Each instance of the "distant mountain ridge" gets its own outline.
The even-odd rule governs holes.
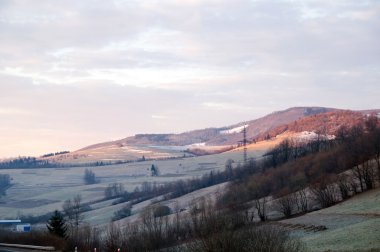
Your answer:
[[[247,137],[248,143],[252,143],[253,147],[260,151],[269,148],[282,139],[310,132],[334,135],[341,126],[351,127],[359,123],[364,121],[366,116],[373,114],[380,115],[380,110],[371,110],[355,111],[321,107],[294,107],[281,111],[274,112],[258,119],[242,122],[224,127],[200,129],[177,134],[140,134],[114,141],[95,144],[67,154],[50,157],[45,158],[51,161],[61,163],[81,163],[81,164],[98,162],[111,163],[130,161],[140,161],[146,159],[156,160],[156,159],[179,158],[184,156],[203,155],[224,152],[239,146],[243,138],[243,129],[246,128]]]

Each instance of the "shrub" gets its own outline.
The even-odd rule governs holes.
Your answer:
[[[168,206],[160,205],[156,207],[155,206],[153,213],[153,214],[155,218],[160,217],[161,217],[171,214],[171,210]]]
[[[237,230],[224,228],[217,232],[208,236],[202,237],[192,242],[187,243],[186,246],[187,250],[191,252],[222,251],[262,251],[291,252],[305,251],[303,245],[300,241],[293,237],[290,237],[288,232],[272,225],[267,225],[255,226],[251,226],[242,228]]]
[[[131,215],[131,211],[132,207],[130,204],[126,204],[123,208],[115,212],[114,211],[114,216],[112,217],[112,221],[114,221],[122,219],[127,217]]]
[[[322,208],[325,208],[333,205],[337,203],[338,201],[337,195],[338,195],[337,189],[334,184],[320,183],[322,184],[317,184],[312,187],[311,186],[311,191],[314,196],[316,201],[320,204]]]
[[[96,178],[96,176],[94,172],[88,169],[86,169],[85,172],[84,176],[84,180],[85,184],[94,184],[99,182]]]

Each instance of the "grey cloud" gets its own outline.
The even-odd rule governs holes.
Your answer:
[[[379,52],[380,3],[376,1],[276,1],[223,0],[97,1],[8,1],[0,1],[0,122],[8,129],[31,129],[34,133],[22,133],[32,142],[46,129],[68,135],[67,141],[77,141],[73,146],[78,147],[79,143],[70,133],[87,134],[86,144],[143,132],[175,132],[197,128],[226,125],[260,116],[273,111],[299,105],[314,105],[358,109],[380,107],[378,86],[380,62]]]

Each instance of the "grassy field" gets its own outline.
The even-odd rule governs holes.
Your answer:
[[[323,225],[327,227],[325,231],[314,232],[296,231],[292,233],[299,237],[305,243],[309,251],[380,251],[380,187],[373,190],[360,194],[350,199],[328,208],[313,212],[300,217],[282,221],[286,223],[312,225]]]
[[[86,168],[82,167],[62,168],[26,169],[16,169],[0,170],[0,173],[10,175],[12,179],[12,187],[7,190],[7,195],[0,198],[0,218],[4,219],[9,218],[14,218],[20,215],[27,215],[31,214],[36,216],[45,214],[61,208],[64,201],[80,194],[84,203],[99,202],[90,206],[93,210],[85,214],[85,221],[94,224],[101,224],[109,222],[114,212],[120,209],[121,205],[112,206],[112,201],[104,201],[104,189],[111,183],[122,183],[127,191],[131,191],[144,182],[170,183],[170,182],[181,179],[188,179],[200,176],[211,171],[224,170],[225,164],[228,159],[233,159],[237,161],[241,161],[243,156],[241,150],[228,152],[214,155],[166,160],[140,162],[124,164],[104,166],[89,167],[96,175],[96,177],[100,179],[100,183],[91,185],[85,185],[83,179],[84,172]],[[161,175],[157,177],[153,177],[149,175],[149,169],[152,164],[158,166]],[[248,150],[249,157],[256,157],[261,156],[263,151],[255,150]],[[140,208],[136,206],[133,211]],[[187,199],[182,202],[190,201]],[[195,195],[186,197],[195,197]]]
[[[133,160],[140,160],[143,156],[148,159],[154,159],[174,157],[182,157],[184,154],[184,149],[169,148],[170,146],[166,148],[162,148],[154,146],[122,146],[112,145],[110,146],[102,146],[94,148],[75,151],[71,153],[45,158],[46,159],[54,162],[74,164],[93,163],[102,161],[107,163],[111,162]]]
[[[317,233],[312,235],[305,236],[301,240],[305,242],[309,251],[380,251],[380,218],[370,219],[354,224],[350,225],[344,225],[340,228],[335,229]]]
[[[111,143],[109,144],[101,144],[72,152],[60,155],[43,158],[52,162],[56,162],[66,164],[86,164],[98,162],[113,163],[120,161],[132,161],[139,160],[143,157],[149,159],[180,158],[184,156],[194,156],[185,151],[190,150],[199,149],[209,153],[215,153],[229,148],[232,146],[211,146],[199,144],[184,146],[164,146],[142,145],[122,145],[115,143]],[[301,133],[284,133],[276,137],[269,140],[267,140],[248,145],[248,149],[251,151],[260,152],[274,146],[286,138],[298,138]],[[230,152],[238,152],[242,151],[242,147],[236,149]]]

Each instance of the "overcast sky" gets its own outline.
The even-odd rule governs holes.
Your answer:
[[[121,138],[138,133],[157,133],[178,132],[207,127],[228,125],[262,116],[273,111],[295,106],[323,106],[352,109],[380,108],[380,1],[295,1],[207,0],[98,0],[55,0],[0,0],[0,157],[23,155],[35,155],[64,150],[74,150],[90,144]]]

